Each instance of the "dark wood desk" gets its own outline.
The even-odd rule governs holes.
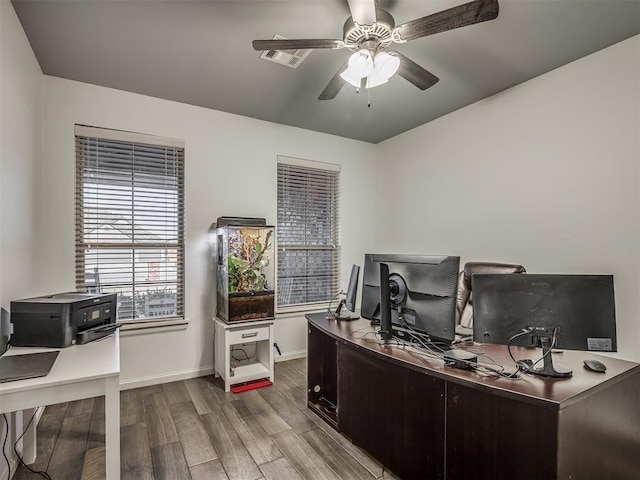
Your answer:
[[[370,453],[401,478],[492,479],[587,479],[640,478],[640,364],[583,352],[569,351],[554,354],[554,360],[572,368],[573,378],[553,379],[527,375],[517,381],[445,366],[443,360],[420,355],[415,349],[380,344],[374,328],[366,318],[344,323],[327,318],[323,314],[308,314],[308,406],[335,428]],[[461,347],[483,353],[479,361],[489,364],[489,358],[511,371],[515,369],[504,345],[469,344]],[[604,374],[588,371],[582,366],[585,358],[599,358],[608,368]],[[515,358],[538,358],[541,350],[512,347]]]

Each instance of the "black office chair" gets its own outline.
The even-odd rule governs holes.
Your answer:
[[[522,265],[488,262],[469,262],[464,265],[464,269],[459,274],[457,295],[456,308],[456,324],[464,328],[472,328],[473,324],[472,285],[472,274],[499,274],[526,273],[526,269]]]

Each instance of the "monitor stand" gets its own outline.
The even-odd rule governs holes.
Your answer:
[[[539,339],[543,354],[543,365],[540,367],[535,367],[528,371],[530,373],[542,376],[557,378],[566,378],[572,376],[572,370],[567,367],[560,364],[556,364],[554,365],[552,357],[553,353],[551,350],[552,342],[551,338],[547,336],[540,336]],[[546,356],[544,352],[548,352]]]
[[[345,304],[345,300],[343,298],[339,303],[335,311],[336,312],[330,312],[330,316],[331,315],[333,319],[341,321],[349,321],[358,319],[360,317],[356,315],[345,315],[340,313],[342,309]]]

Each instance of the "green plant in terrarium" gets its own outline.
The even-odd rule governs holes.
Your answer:
[[[263,291],[269,289],[266,275],[262,271],[269,263],[269,258],[264,254],[270,247],[269,241],[273,231],[268,231],[263,242],[261,240],[259,234],[255,235],[240,230],[238,237],[230,238],[229,245],[229,253],[227,257],[229,288],[229,293]]]

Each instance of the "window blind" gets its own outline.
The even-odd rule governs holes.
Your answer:
[[[184,313],[184,144],[179,141],[91,127],[76,126],[75,139],[76,171],[75,214],[76,288],[81,291],[92,291],[118,294],[118,321],[168,317],[182,317]]]
[[[279,159],[278,168],[277,226],[277,239],[278,259],[277,272],[278,306],[305,305],[330,301],[338,294],[340,249],[339,234],[339,169],[311,166],[300,161],[286,163]]]

